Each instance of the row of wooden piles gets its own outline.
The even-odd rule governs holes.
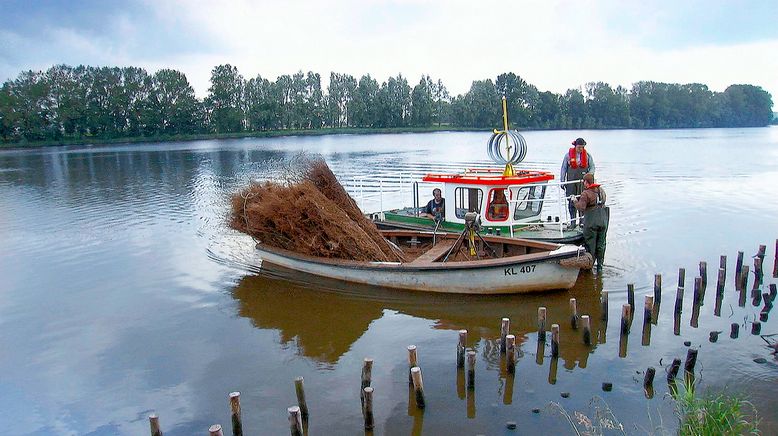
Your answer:
[[[766,321],[778,292],[774,283],[769,285],[769,292],[761,293],[764,277],[762,267],[766,247],[762,244],[754,257],[754,280],[751,295],[755,306],[765,303],[760,312],[760,321],[753,320],[751,334],[760,334],[760,322]],[[466,347],[468,330],[459,330],[456,351],[456,363],[459,374],[463,374],[469,404],[474,402],[476,366],[476,351]],[[556,323],[547,328],[548,311],[546,307],[539,307],[537,313],[537,335],[539,356],[542,356],[550,330],[551,370],[555,369],[560,350],[560,325]],[[287,408],[291,436],[301,436],[307,433],[309,411],[305,394],[303,377],[297,377],[294,382],[298,403]],[[360,385],[361,406],[365,430],[372,430],[374,425],[372,373],[374,360],[366,357],[363,361]],[[411,406],[420,409],[427,407],[423,379],[416,345],[408,345],[408,384],[413,393]],[[662,297],[662,274],[655,274],[653,295],[646,295],[643,307],[643,345],[649,345],[651,324],[657,324]],[[516,335],[510,334],[510,318],[502,318],[500,324],[500,353],[509,377],[514,377],[517,363]],[[668,385],[673,395],[676,389],[675,380],[679,374],[682,362],[687,385],[694,382],[694,374],[699,349],[689,347],[684,361],[675,357],[666,370]],[[622,306],[619,331],[621,336],[619,356],[626,357],[626,339],[630,333],[635,311],[635,295],[634,284],[627,284],[627,303]],[[593,341],[589,314],[578,315],[576,298],[570,298],[570,324],[572,329],[580,332],[581,342],[586,345],[592,345]],[[694,290],[692,320],[692,326],[704,301],[707,284],[707,262],[701,261],[699,267],[699,276],[694,278]],[[750,268],[743,264],[743,252],[738,252],[734,281],[736,291],[740,294],[739,302],[745,307],[745,295],[749,280]],[[231,392],[229,396],[233,436],[243,436],[243,425],[241,415],[240,392]],[[674,334],[680,334],[679,320],[682,313],[686,271],[680,267],[674,309]],[[727,270],[727,256],[721,255],[716,285],[716,304],[713,314],[720,316],[721,303],[724,293]],[[657,368],[650,366],[645,370],[643,381],[644,392],[647,398],[653,397],[653,384]],[[601,292],[602,321],[607,329],[608,319],[608,292]],[[152,414],[149,419],[152,436],[162,436],[158,415]],[[216,423],[208,429],[210,436],[223,436],[223,427]],[[776,240],[776,254],[773,270],[773,277],[778,279],[778,240]],[[730,337],[738,338],[740,324],[732,323]],[[601,385],[604,391],[612,390],[612,383],[605,381]],[[711,333],[711,343],[717,339]]]

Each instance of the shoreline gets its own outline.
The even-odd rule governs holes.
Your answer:
[[[491,129],[471,127],[456,127],[448,126],[419,127],[369,128],[330,128],[299,130],[281,130],[226,133],[212,133],[160,136],[127,137],[111,138],[88,138],[52,141],[21,142],[11,143],[0,143],[0,151],[25,150],[64,146],[107,145],[146,143],[159,142],[161,143],[221,139],[264,138],[299,136],[356,135],[415,133],[460,132],[476,132],[491,131]],[[581,129],[539,128],[518,130],[522,132],[566,130],[599,131],[622,130],[667,130],[690,129],[714,129],[753,128],[751,127],[690,127],[666,129],[644,128],[645,129],[615,127],[613,128]],[[756,128],[771,127],[777,124],[772,124]]]

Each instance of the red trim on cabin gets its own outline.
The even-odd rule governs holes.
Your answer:
[[[489,169],[478,169],[476,170],[468,170],[463,174],[427,174],[421,179],[426,182],[453,183],[468,185],[482,185],[489,186],[500,185],[505,186],[535,183],[555,179],[552,173],[541,171],[517,171],[515,176],[502,176],[503,170]]]

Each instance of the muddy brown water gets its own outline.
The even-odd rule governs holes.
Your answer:
[[[764,292],[770,283],[778,225],[774,186],[778,186],[778,128],[644,131],[528,132],[529,153],[522,166],[557,172],[567,145],[574,137],[584,136],[612,208],[605,270],[600,274],[582,273],[573,290],[522,296],[473,297],[397,292],[319,280],[286,271],[260,267],[251,239],[228,229],[224,223],[229,196],[251,179],[273,177],[280,161],[302,150],[320,153],[367,210],[382,205],[363,196],[372,186],[353,182],[355,176],[402,173],[412,175],[485,164],[488,133],[452,133],[257,139],[58,148],[0,152],[0,387],[0,422],[15,434],[147,435],[149,414],[157,413],[165,435],[203,434],[215,422],[231,433],[228,392],[240,391],[246,434],[287,434],[287,408],[295,403],[294,377],[303,375],[310,414],[309,434],[363,434],[359,395],[362,359],[372,357],[376,434],[521,434],[574,432],[556,403],[573,417],[609,410],[629,433],[644,433],[660,426],[671,434],[678,425],[664,372],[674,357],[685,359],[688,341],[699,353],[695,376],[700,392],[745,392],[757,408],[765,434],[778,433],[778,363],[751,328],[764,303],[751,299],[752,277],[742,307],[733,286],[736,251],[742,251],[751,270],[759,244],[767,245]],[[427,406],[423,413],[414,408],[407,381],[407,349],[416,344],[424,379]],[[468,329],[468,346],[477,352],[475,391],[469,392],[455,362],[459,329]],[[561,325],[560,358],[552,360],[549,345],[537,346],[536,319],[538,306],[548,307],[548,322]],[[509,317],[519,353],[515,376],[509,376],[499,350],[500,318]],[[657,322],[647,335],[642,328],[644,295],[653,294],[653,276],[663,275],[663,298]],[[578,312],[592,317],[593,344],[586,347],[569,322],[569,298],[577,298]],[[619,319],[628,283],[634,283],[637,309],[630,334],[623,340],[619,333]],[[693,318],[692,287],[701,260],[708,263],[708,283],[704,303]],[[721,254],[728,256],[726,288],[718,317],[714,312],[716,274]],[[686,268],[684,311],[676,323],[672,314],[679,267]],[[643,376],[649,365],[657,370],[652,396],[643,391]],[[384,198],[384,207],[409,205],[411,199],[398,194]],[[598,293],[609,292],[609,322],[604,325]],[[761,334],[778,333],[775,312],[761,326]],[[732,322],[741,325],[738,339],[728,336]],[[505,428],[508,421],[517,422],[516,431]],[[605,382],[614,384],[611,392],[601,390]],[[723,332],[711,343],[710,332]]]

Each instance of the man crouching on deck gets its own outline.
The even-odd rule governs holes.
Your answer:
[[[574,201],[575,208],[583,214],[583,230],[584,244],[586,249],[593,257],[596,263],[596,267],[598,271],[602,271],[605,250],[606,248],[606,235],[608,226],[609,214],[608,208],[604,206],[606,199],[606,194],[604,189],[600,185],[595,183],[593,174],[589,173],[583,176],[583,182],[584,190],[578,199]]]

